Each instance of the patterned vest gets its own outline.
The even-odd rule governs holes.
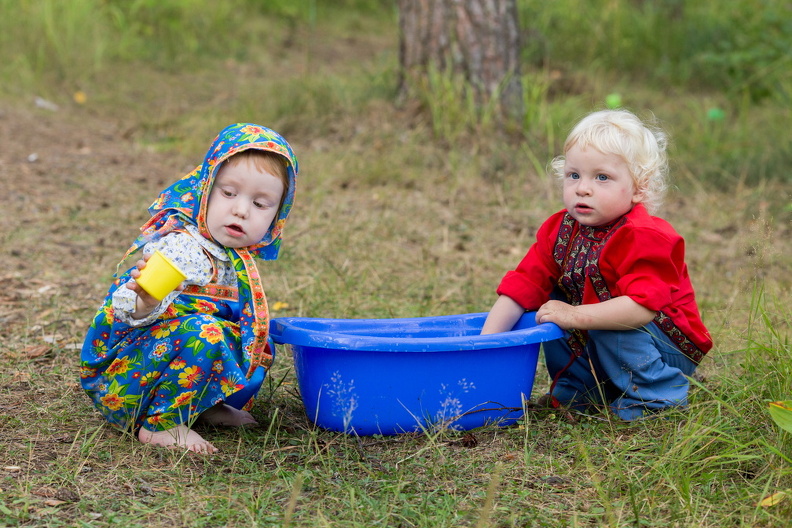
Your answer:
[[[599,301],[603,302],[613,298],[600,271],[599,261],[603,248],[617,230],[625,225],[626,221],[625,217],[605,226],[582,226],[567,213],[562,221],[553,250],[554,259],[561,269],[561,274],[556,286],[574,307],[582,303],[586,280],[589,280]],[[657,311],[654,321],[663,332],[689,359],[698,364],[705,354],[676,326],[671,318],[662,311]],[[568,342],[571,349],[577,357],[583,354],[588,338],[587,331],[572,330]]]

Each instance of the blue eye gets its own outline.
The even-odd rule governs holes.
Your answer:
[[[607,175],[603,174],[598,174],[595,178],[599,181],[606,181],[610,178]]]
[[[579,179],[580,177],[580,175],[578,173],[574,172],[568,174],[568,178],[575,180]]]

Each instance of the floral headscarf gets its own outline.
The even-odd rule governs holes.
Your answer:
[[[135,240],[122,261],[149,242],[190,224],[197,226],[202,235],[212,241],[206,222],[208,200],[218,169],[225,160],[237,153],[250,149],[269,151],[283,156],[287,164],[288,186],[280,211],[262,240],[257,244],[243,248],[225,248],[237,273],[239,296],[241,307],[240,325],[244,349],[251,359],[250,375],[256,367],[271,360],[271,356],[265,352],[269,323],[267,302],[253,257],[265,260],[277,259],[280,247],[282,230],[293,204],[298,166],[296,158],[290,146],[280,134],[266,127],[247,123],[239,123],[228,126],[220,132],[211,145],[202,164],[163,191],[158,198],[149,208],[152,218],[141,227],[141,235]]]

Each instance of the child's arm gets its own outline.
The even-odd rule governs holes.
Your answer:
[[[181,286],[169,294],[159,303],[137,284],[136,279],[140,277],[140,272],[148,259],[145,255],[150,255],[159,250],[176,263],[188,277],[182,286],[189,284],[206,285],[213,277],[212,263],[198,240],[188,233],[180,232],[173,232],[156,241],[148,243],[144,249],[144,255],[130,272],[130,279],[113,293],[112,305],[114,310],[114,316],[120,321],[130,326],[137,327],[150,325],[166,310],[175,297],[180,294]]]
[[[525,313],[525,309],[512,299],[505,295],[501,295],[495,302],[486,319],[482,329],[481,334],[488,334],[504,332],[511,330],[519,319]]]
[[[526,310],[534,310],[548,299],[561,271],[553,256],[553,245],[560,225],[564,217],[565,211],[560,211],[544,222],[536,234],[536,240],[515,269],[506,273],[497,288],[498,298],[492,307],[480,333],[487,334],[510,331]]]
[[[603,302],[599,303],[574,306],[564,302],[555,300],[549,301],[540,307],[536,315],[537,323],[553,322],[563,329],[592,330],[624,330],[640,328],[653,320],[657,313],[642,306],[627,296],[619,296]]]

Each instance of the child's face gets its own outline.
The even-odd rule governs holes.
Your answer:
[[[224,164],[220,167],[211,191],[207,208],[207,227],[214,240],[220,244],[232,248],[241,248],[259,243],[265,236],[278,212],[284,185],[279,178],[265,171],[261,171],[248,161],[243,161],[232,166]]]
[[[627,165],[621,157],[611,154],[605,154],[592,147],[584,148],[575,145],[567,151],[565,156],[563,192],[563,202],[570,215],[584,226],[598,226],[608,224],[630,211],[635,203],[641,202],[642,195],[635,190],[632,176]]]

